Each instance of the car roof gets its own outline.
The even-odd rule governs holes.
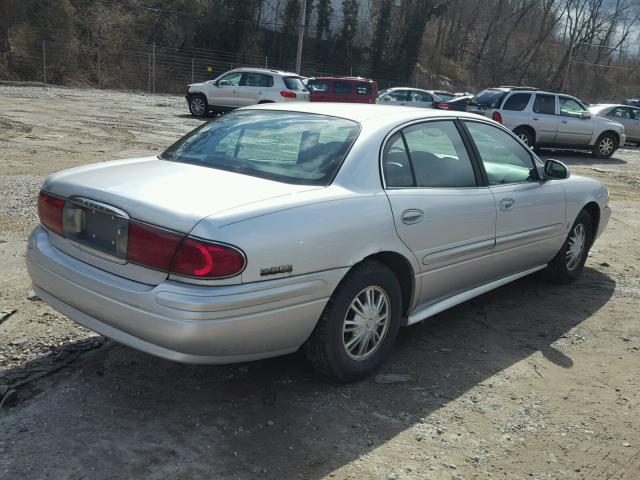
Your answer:
[[[591,104],[589,108],[601,110],[608,108],[614,108],[619,107],[636,109],[640,108],[632,105],[618,104]]]
[[[310,80],[344,80],[355,81],[368,82],[373,83],[374,81],[370,79],[362,77],[337,76],[316,76],[314,77],[310,77]]]
[[[286,102],[282,103],[261,104],[242,108],[241,110],[249,110],[253,109],[285,111],[319,114],[343,118],[360,123],[371,121],[383,121],[387,119],[392,123],[405,119],[409,121],[416,118],[460,117],[478,119],[484,118],[471,113],[461,112],[453,112],[445,110],[428,109],[416,107],[394,106],[371,104],[320,102]]]
[[[245,71],[258,73],[271,74],[275,74],[285,76],[291,76],[302,77],[297,73],[271,69],[258,68],[246,67],[239,67],[224,73],[228,73],[232,71],[240,71],[245,72]]]
[[[428,90],[411,87],[392,87],[384,90],[385,92],[397,90],[407,90],[424,92],[428,92]]]

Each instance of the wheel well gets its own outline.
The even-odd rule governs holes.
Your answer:
[[[600,219],[600,209],[599,205],[595,202],[590,202],[582,208],[590,215],[592,222],[592,233],[591,237],[593,242],[595,239],[596,234],[598,230]]]
[[[617,139],[618,147],[622,146],[620,144],[620,137],[617,132],[610,130],[608,130],[603,132],[599,135],[598,139],[604,135],[606,134],[610,134],[614,136]]]
[[[403,316],[406,316],[408,310],[411,304],[414,290],[414,275],[413,270],[409,262],[402,255],[395,252],[384,251],[371,255],[364,260],[373,259],[385,264],[394,273],[400,284],[403,302],[402,311]]]
[[[536,133],[534,129],[531,126],[527,125],[521,125],[512,130],[514,131],[514,133],[519,130],[525,130],[531,133],[533,136],[534,142],[536,138]]]

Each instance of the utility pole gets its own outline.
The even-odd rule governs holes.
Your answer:
[[[300,18],[299,30],[298,35],[298,40],[296,62],[296,73],[300,75],[301,69],[302,53],[304,36],[307,0],[302,0],[302,10]]]
[[[153,59],[152,68],[152,93],[156,94],[155,93],[155,85],[156,77],[155,79],[156,69],[156,46],[155,42],[153,42],[152,51],[152,61]]]
[[[42,46],[43,66],[43,78],[45,86],[47,84],[46,65],[46,51],[45,42],[43,39]]]

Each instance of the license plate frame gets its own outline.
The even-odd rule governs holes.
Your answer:
[[[65,202],[63,210],[63,230],[65,237],[75,243],[88,248],[93,251],[121,260],[125,260],[127,253],[127,243],[129,216],[124,211],[103,203],[80,197],[73,197]]]

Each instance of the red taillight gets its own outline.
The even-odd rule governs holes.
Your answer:
[[[127,257],[128,261],[164,271],[169,271],[173,257],[180,243],[183,239],[184,235],[160,229],[149,225],[131,221],[128,226],[127,247]]]
[[[285,90],[280,92],[280,95],[285,98],[296,98],[297,96],[295,92],[287,90]]]
[[[239,274],[245,268],[245,257],[239,250],[222,244],[208,242],[192,238],[187,238],[180,246],[175,256],[171,269],[172,273],[194,277],[203,278],[214,278],[227,277]]]
[[[498,111],[494,111],[492,115],[492,120],[496,121],[498,123],[502,124],[502,119],[501,115]]]
[[[444,103],[439,103],[435,106],[439,109],[443,109],[447,110],[451,107],[448,104]]]
[[[52,231],[60,235],[63,235],[63,228],[62,217],[65,200],[60,198],[49,195],[41,191],[38,198],[38,213],[40,221],[42,224]]]

